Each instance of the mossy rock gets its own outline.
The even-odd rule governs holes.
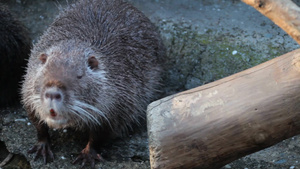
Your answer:
[[[252,67],[269,60],[286,52],[283,46],[277,45],[279,44],[274,45],[270,42],[266,42],[265,44],[249,43],[241,41],[240,37],[236,35],[232,35],[208,29],[204,32],[190,23],[186,22],[177,22],[169,20],[161,20],[158,24],[165,44],[167,49],[167,57],[165,81],[166,89],[166,94],[171,94],[199,86],[222,78],[244,70]],[[243,34],[242,30],[237,29],[237,34]]]

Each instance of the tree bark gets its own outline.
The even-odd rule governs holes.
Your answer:
[[[180,93],[170,96],[154,102],[149,105],[147,113],[150,155],[151,169],[167,168],[165,169],[184,168],[200,168],[207,169],[218,168],[236,159],[267,147],[300,133],[300,49],[274,59],[252,68],[223,79]]]
[[[260,12],[271,20],[277,25],[290,35],[299,45],[300,43],[300,8],[290,0],[242,0],[242,1],[258,10]]]

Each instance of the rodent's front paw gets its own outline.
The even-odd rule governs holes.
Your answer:
[[[53,161],[54,160],[54,156],[50,147],[50,145],[48,141],[40,141],[36,143],[36,144],[27,152],[31,154],[33,153],[37,153],[35,155],[34,161],[35,160],[40,156],[42,156],[44,160],[44,164],[48,163],[47,162],[47,157],[51,158],[50,159],[50,161]]]
[[[93,168],[95,167],[95,160],[101,161],[105,161],[104,160],[101,155],[96,152],[93,148],[91,148],[87,147],[83,149],[78,156],[73,162],[74,165],[76,163],[82,161],[81,166],[82,169],[84,167],[86,163],[90,163]]]

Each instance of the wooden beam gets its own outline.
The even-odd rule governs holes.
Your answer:
[[[300,43],[300,8],[294,3],[290,0],[242,0],[242,1],[258,10],[258,11],[271,20],[277,25],[290,35],[299,45]]]
[[[147,113],[150,156],[150,160],[152,169],[195,168],[212,169],[221,167],[226,164],[243,156],[273,145],[283,140],[296,135],[300,133],[300,49],[299,49],[244,71],[223,79],[183,92],[162,99],[149,104]]]

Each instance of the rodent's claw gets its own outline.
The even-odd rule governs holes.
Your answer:
[[[52,162],[54,160],[54,156],[51,150],[49,143],[46,141],[40,141],[34,145],[29,151],[28,149],[28,153],[33,154],[31,153],[36,153],[34,159],[35,160],[40,156],[42,156],[44,161],[44,164],[48,163],[47,162],[47,156],[49,157]]]
[[[105,161],[104,160],[101,155],[97,153],[94,149],[90,148],[86,148],[84,149],[83,149],[76,159],[73,161],[73,165],[74,164],[81,161],[82,159],[81,168],[83,168],[84,167],[86,163],[90,163],[93,168],[95,167],[95,160],[101,161]]]

